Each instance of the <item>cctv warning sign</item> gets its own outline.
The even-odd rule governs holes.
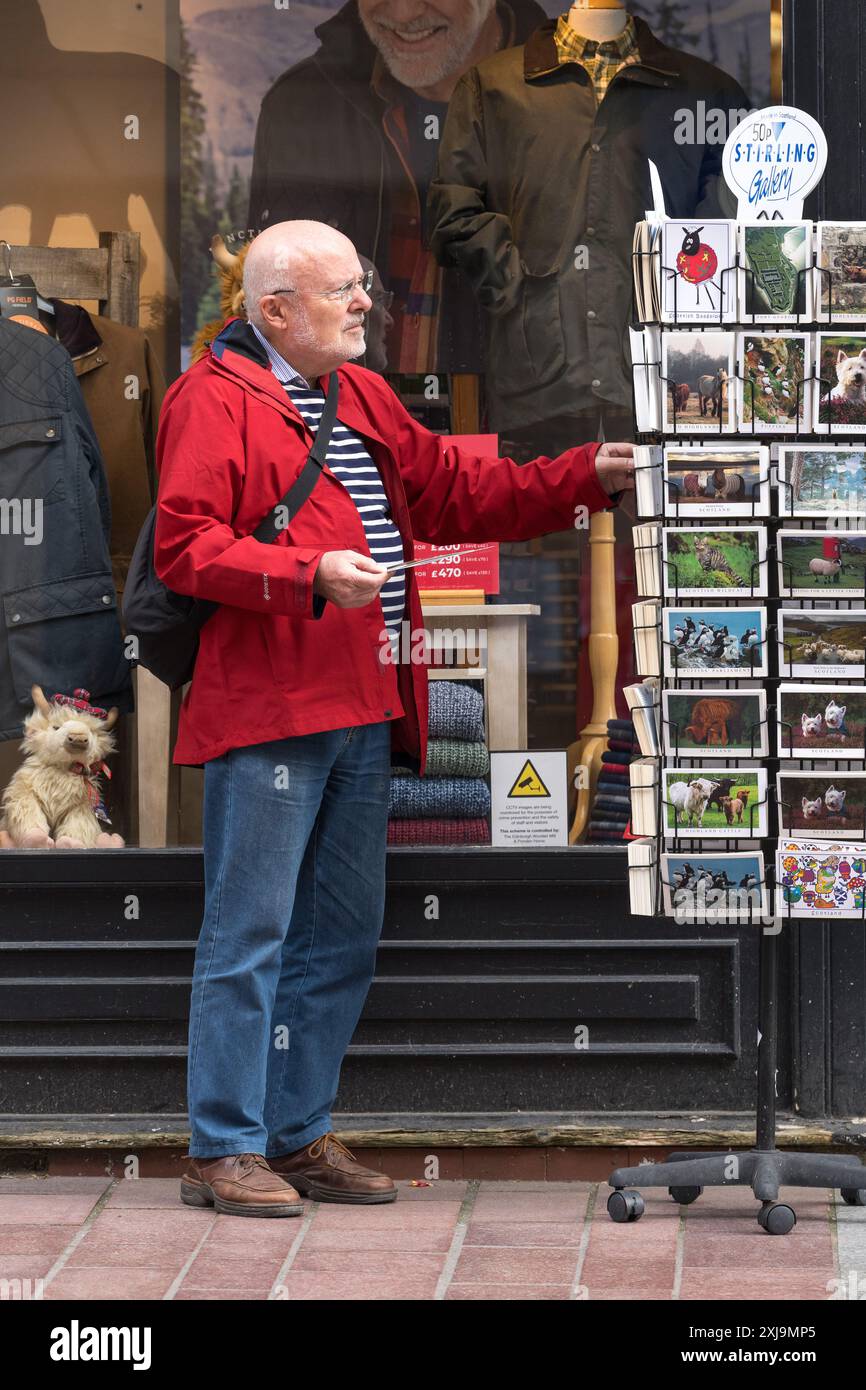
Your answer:
[[[567,799],[567,765],[565,749],[529,753],[524,750],[512,752],[491,752],[491,844],[506,847],[525,847],[563,846],[568,844]]]
[[[525,763],[508,794],[510,798],[519,797],[549,797],[550,793],[531,761],[527,759]]]

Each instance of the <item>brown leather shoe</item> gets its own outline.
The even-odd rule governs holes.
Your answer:
[[[397,1198],[397,1187],[387,1175],[362,1166],[333,1133],[328,1133],[302,1148],[287,1155],[269,1157],[268,1161],[274,1172],[290,1180],[301,1194],[314,1200],[364,1204],[390,1202]]]
[[[303,1205],[295,1188],[272,1170],[263,1155],[248,1153],[242,1154],[203,1158],[190,1157],[188,1166],[181,1179],[181,1200],[188,1205],[200,1207],[215,1207],[216,1212],[241,1216],[276,1217],[301,1215]]]

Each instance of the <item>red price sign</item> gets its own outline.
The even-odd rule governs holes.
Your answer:
[[[467,542],[462,545],[435,545],[420,541],[415,542],[415,559],[431,558],[431,563],[418,567],[415,574],[420,590],[453,589],[467,589],[482,590],[486,595],[499,593],[499,544],[494,542],[480,544]],[[499,458],[497,435],[442,436],[444,445],[454,444],[465,452],[471,452],[481,457]]]

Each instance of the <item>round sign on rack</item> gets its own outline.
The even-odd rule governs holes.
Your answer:
[[[797,215],[803,201],[821,179],[827,162],[827,140],[822,128],[812,116],[799,109],[786,106],[773,106],[752,113],[733,130],[725,144],[722,168],[725,181],[738,200],[740,218],[756,219],[766,217]]]

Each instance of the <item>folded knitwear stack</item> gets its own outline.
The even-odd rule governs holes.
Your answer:
[[[388,844],[398,845],[490,843],[490,796],[488,784],[489,756],[484,740],[483,695],[464,682],[430,681],[427,765],[423,779],[403,768],[392,768],[389,811]]]
[[[604,843],[620,842],[624,839],[631,813],[630,798],[629,764],[641,755],[639,743],[631,720],[613,719],[608,721],[608,750],[601,755],[602,765],[588,826],[587,842]]]

